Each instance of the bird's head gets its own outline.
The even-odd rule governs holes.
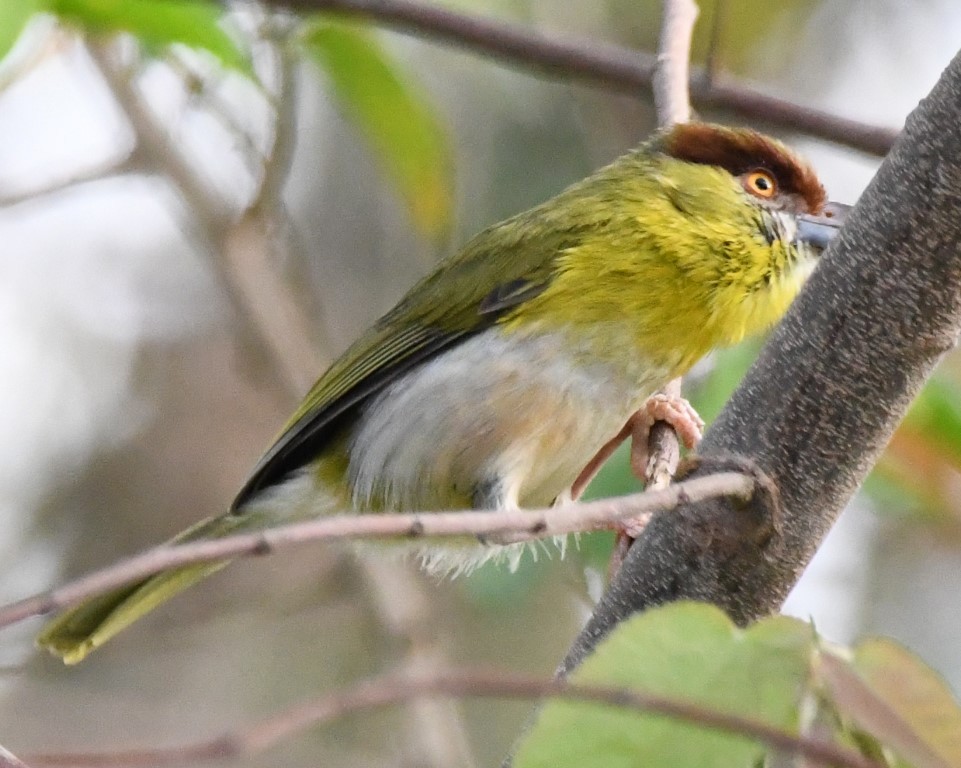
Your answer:
[[[538,289],[501,322],[516,328],[551,323],[578,327],[580,335],[593,335],[594,347],[610,358],[623,353],[617,335],[608,331],[613,324],[632,328],[637,356],[675,373],[684,370],[713,348],[735,343],[774,324],[784,313],[843,219],[843,208],[827,203],[824,189],[810,166],[780,142],[751,130],[688,122],[669,129],[545,203],[482,234],[479,241],[502,259],[527,258],[545,270],[550,279],[516,281],[527,291],[532,282]],[[498,248],[488,247],[496,235]],[[534,259],[547,252],[554,258]]]
[[[769,241],[778,240],[800,248],[802,258],[816,256],[822,251],[841,225],[848,206],[827,202],[825,191],[812,166],[780,142],[749,129],[730,128],[704,123],[688,123],[675,126],[655,139],[655,146],[666,155],[683,163],[716,168],[718,179],[730,187],[730,180],[734,181],[742,200],[754,208],[761,234]]]
[[[825,191],[811,166],[780,142],[751,130],[700,123],[680,124],[657,136],[651,143],[663,196],[667,232],[673,232],[679,241],[662,251],[677,254],[676,265],[689,276],[693,290],[707,298],[712,316],[722,323],[717,341],[728,344],[776,322],[794,298],[822,252],[842,224],[847,207],[827,201]]]

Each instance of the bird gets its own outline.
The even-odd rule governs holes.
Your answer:
[[[683,374],[709,352],[769,328],[783,315],[843,220],[843,206],[830,204],[813,168],[781,142],[750,129],[695,122],[662,129],[640,145],[545,202],[482,231],[433,269],[323,373],[249,476],[227,513],[198,523],[172,541],[198,541],[331,514],[542,507],[574,498],[612,440],[663,384]],[[50,620],[37,643],[73,664],[165,600],[225,565],[221,562],[185,566],[94,598]],[[423,566],[436,573],[458,572],[518,548],[428,541],[415,545]],[[690,444],[700,428],[688,405],[660,400],[647,412],[675,419]]]

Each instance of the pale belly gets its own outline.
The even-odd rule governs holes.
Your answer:
[[[471,507],[545,507],[564,494],[600,447],[617,433],[631,414],[666,376],[625,352],[622,360],[601,362],[558,332],[523,338],[505,337],[499,329],[489,329],[423,365],[386,389],[366,408],[353,430],[350,445],[349,482],[355,508],[388,511],[438,510]]]

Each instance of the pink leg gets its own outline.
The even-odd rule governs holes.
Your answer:
[[[694,449],[701,439],[704,422],[687,400],[658,393],[649,398],[639,410],[633,414],[619,434],[602,448],[578,479],[578,483],[590,468],[589,480],[619,444],[631,434],[631,468],[637,478],[646,482],[649,474],[649,463],[648,446],[650,430],[656,422],[662,421],[667,423],[675,430],[681,443],[689,450]],[[634,519],[622,521],[615,526],[617,534],[609,568],[609,578],[613,578],[622,563],[633,540],[639,536],[649,521],[651,515],[644,515]]]
[[[625,441],[632,433],[634,416],[632,416],[617,434],[602,446],[577,477],[571,487],[571,500],[576,501],[600,469],[621,443]]]
[[[651,427],[658,421],[665,421],[673,427],[688,450],[694,449],[701,438],[701,433],[704,423],[687,400],[680,398],[673,398],[659,393],[649,398],[639,410],[633,414],[617,434],[602,446],[577,477],[571,487],[571,500],[577,500],[601,467],[610,457],[620,444],[630,436],[632,440],[631,457],[632,470],[637,478],[645,482],[648,462],[647,444]]]

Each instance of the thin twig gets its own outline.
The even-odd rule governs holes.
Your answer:
[[[694,28],[699,10],[694,0],[664,0],[654,83],[655,105],[659,127],[664,128],[689,120],[691,110],[688,85],[691,46]],[[680,448],[677,434],[671,426],[664,422],[655,422],[647,436],[647,453],[650,458],[646,468],[645,487],[653,491],[669,487],[680,460]],[[677,377],[660,390],[673,401],[682,397],[682,379]]]
[[[275,32],[280,38],[273,40],[272,49],[276,61],[277,81],[271,100],[275,115],[271,148],[265,155],[259,189],[250,206],[254,211],[265,207],[273,211],[281,207],[283,189],[291,170],[297,134],[296,96],[298,87],[299,64],[289,37]]]
[[[188,96],[187,105],[198,104],[221,125],[238,147],[248,171],[255,175],[264,162],[264,151],[258,144],[251,132],[234,113],[235,109],[222,94],[219,86],[227,76],[218,70],[201,71],[201,67],[184,52],[173,48],[163,61],[179,77]]]
[[[657,51],[657,64],[653,81],[654,98],[658,124],[662,128],[689,121],[691,111],[688,85],[691,44],[694,26],[700,10],[693,0],[663,0],[662,22]]]
[[[62,193],[83,185],[128,174],[145,174],[154,172],[135,146],[126,156],[114,156],[43,185],[25,191],[5,195],[0,192],[0,209],[6,209],[41,198]]]
[[[385,707],[424,697],[477,697],[511,699],[559,698],[633,710],[646,714],[666,717],[717,731],[748,737],[774,750],[802,756],[818,765],[845,768],[883,768],[880,764],[844,747],[809,737],[801,737],[759,720],[723,712],[699,704],[623,687],[571,683],[560,680],[547,680],[512,672],[466,669],[417,674],[390,674],[370,679],[347,689],[296,705],[245,728],[230,731],[210,739],[174,747],[93,753],[31,755],[28,759],[33,768],[129,766],[151,767],[195,761],[224,761],[255,756],[309,728],[328,723],[354,713]]]
[[[379,552],[361,553],[362,574],[366,585],[364,593],[376,611],[381,623],[391,637],[406,644],[402,667],[409,674],[430,674],[433,670],[449,668],[451,664],[440,638],[445,634],[438,629],[443,615],[437,609],[436,593],[426,591],[412,564],[385,557]],[[473,768],[475,763],[459,702],[453,700],[421,699],[412,702],[406,714],[410,725],[409,749],[412,754],[409,762],[425,768]]]
[[[346,515],[281,526],[253,533],[236,535],[214,540],[159,547],[87,575],[60,587],[0,608],[0,627],[8,626],[33,616],[39,616],[73,606],[89,598],[169,569],[194,563],[211,562],[240,556],[263,555],[289,545],[322,540],[369,538],[420,539],[425,537],[472,536],[482,540],[506,534],[518,534],[517,541],[609,527],[615,522],[644,512],[661,511],[719,496],[735,497],[748,501],[753,493],[754,480],[746,475],[730,472],[693,479],[664,490],[612,499],[533,510],[431,512],[427,513]]]
[[[173,183],[195,216],[201,220],[203,226],[219,233],[228,226],[231,216],[222,198],[206,180],[200,177],[178,149],[165,129],[154,116],[138,90],[131,73],[121,72],[113,60],[108,46],[101,44],[88,45],[89,56],[117,101],[137,138],[139,150],[152,166],[161,170]]]
[[[3,747],[0,745],[0,768],[29,768],[29,766]]]
[[[545,75],[566,80],[584,79],[635,96],[644,91],[650,92],[656,61],[653,55],[615,45],[567,38],[561,40],[515,24],[483,18],[408,0],[265,0],[268,5],[308,11],[335,11],[340,14],[364,19],[486,55],[505,63],[533,69]],[[698,108],[721,108],[751,123],[773,125],[807,134],[870,154],[884,156],[889,150],[899,130],[864,123],[761,93],[742,84],[730,82],[725,85],[695,69],[691,78],[691,97]]]
[[[677,434],[671,425],[663,421],[658,421],[651,426],[647,439],[647,454],[648,458],[645,474],[645,489],[658,490],[669,486],[677,470],[680,459],[680,448]],[[672,399],[680,399],[682,395],[682,379],[678,378],[671,381],[659,391]]]
[[[130,75],[117,64],[107,43],[88,46],[90,55],[136,136],[139,151],[149,167],[169,181],[185,205],[190,233],[209,257],[230,302],[243,339],[250,342],[246,347],[265,362],[256,369],[266,373],[279,390],[302,394],[316,375],[321,366],[307,346],[296,342],[308,337],[309,322],[289,298],[289,292],[266,290],[277,280],[269,265],[263,265],[265,250],[256,243],[256,236],[264,236],[248,217],[238,221],[223,197],[209,182],[198,174],[159,119],[155,116]],[[306,376],[297,365],[299,359],[313,364]],[[263,317],[284,317],[284,323],[264,323]],[[295,322],[302,335],[291,332]],[[269,293],[270,304],[262,297]]]

